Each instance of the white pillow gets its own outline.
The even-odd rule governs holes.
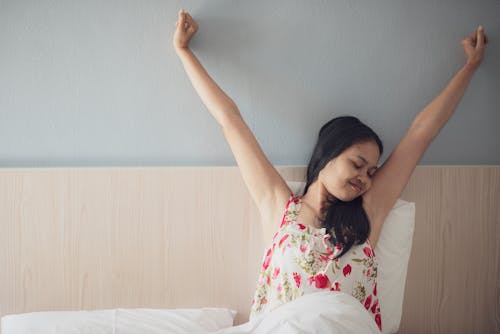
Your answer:
[[[411,251],[415,220],[415,203],[398,199],[385,221],[375,248],[375,254],[379,265],[378,270],[377,285],[377,289],[381,311],[383,332],[385,334],[390,334],[397,333],[399,329],[402,313],[402,309],[408,264]],[[286,181],[289,187],[295,195],[302,195],[305,187],[305,182]]]
[[[121,308],[115,309],[84,311],[54,311],[23,313],[6,315],[1,318],[1,334],[7,334],[98,334],[111,334],[115,333],[126,334],[163,334],[167,333],[178,334],[208,332],[231,327],[237,311],[226,308],[211,307],[209,308],[148,309],[144,308],[136,309]]]

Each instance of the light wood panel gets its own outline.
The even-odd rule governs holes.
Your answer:
[[[99,309],[123,307],[169,308],[214,306],[229,307],[239,311],[234,323],[239,324],[247,320],[264,249],[269,240],[264,240],[259,216],[237,168],[229,167],[114,168],[0,168],[0,315],[24,312],[55,310]],[[418,166],[401,198],[416,203],[416,227],[409,267],[400,333],[487,333],[500,332],[500,252],[499,239],[500,167]],[[305,166],[278,166],[278,170],[288,181],[303,181]]]
[[[412,249],[407,276],[405,295],[400,333],[500,333],[500,170],[499,166],[485,167],[449,167],[418,166],[413,175],[402,196],[416,203],[416,222]]]

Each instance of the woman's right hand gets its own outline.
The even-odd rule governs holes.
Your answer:
[[[173,41],[174,48],[178,49],[187,48],[189,47],[189,42],[192,37],[198,29],[198,25],[188,13],[182,9],[178,12],[178,19],[176,22],[176,29],[174,34]]]

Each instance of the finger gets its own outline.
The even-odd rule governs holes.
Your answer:
[[[468,42],[469,43],[475,42],[474,41],[476,37],[476,33],[473,33],[473,34],[466,36],[463,40]]]
[[[460,42],[465,46],[472,46],[473,42],[473,40],[471,36],[469,36],[465,38]]]
[[[194,30],[196,30],[197,24],[188,12],[187,14],[190,24]]]
[[[484,47],[484,34],[483,27],[480,25],[477,31],[477,41],[476,48],[480,48]]]
[[[186,13],[181,9],[179,12],[179,23],[183,30],[186,30],[188,28],[189,24],[189,22],[187,22]]]
[[[474,33],[466,37],[462,40],[462,43],[464,43],[464,42],[468,45],[475,47],[477,42],[477,32]]]
[[[180,9],[178,14],[179,20],[184,21],[186,19],[186,15],[185,15],[186,13],[182,10],[184,9]]]
[[[190,26],[193,26],[195,23],[193,19],[189,13],[186,13],[186,21],[189,22]]]

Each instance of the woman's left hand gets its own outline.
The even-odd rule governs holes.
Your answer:
[[[488,38],[484,33],[484,29],[480,25],[477,30],[473,33],[462,40],[461,43],[464,48],[467,58],[467,64],[475,70],[479,67],[483,59],[485,45],[488,44]]]

